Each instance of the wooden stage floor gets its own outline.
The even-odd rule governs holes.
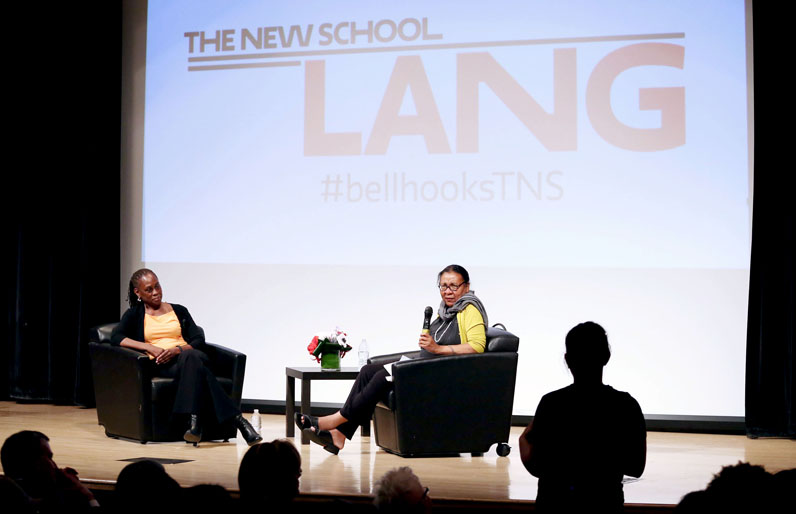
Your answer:
[[[409,465],[429,489],[433,498],[457,500],[482,500],[515,503],[523,503],[535,499],[537,482],[524,468],[519,458],[518,441],[522,428],[513,426],[509,443],[513,452],[507,457],[498,457],[493,449],[482,457],[473,458],[469,454],[458,457],[406,459],[392,455],[376,447],[374,438],[355,436],[336,457],[315,445],[301,446],[299,438],[293,439],[302,456],[301,494],[313,495],[371,496],[375,481],[388,469]],[[69,466],[78,470],[82,481],[97,485],[112,485],[127,459],[144,457],[189,460],[184,463],[166,465],[168,473],[184,486],[206,483],[219,484],[230,490],[237,491],[237,468],[247,448],[241,438],[226,443],[220,442],[201,443],[197,448],[182,442],[145,444],[108,438],[97,423],[96,410],[67,406],[0,402],[0,440],[22,429],[40,430],[50,437],[55,461],[60,467]],[[686,492],[702,488],[722,466],[744,461],[765,466],[771,472],[796,467],[796,441],[784,439],[750,439],[740,436],[649,432],[648,437],[648,456],[646,470],[642,478],[624,485],[627,504],[676,504]],[[263,417],[263,438],[269,440],[284,437],[285,416],[267,415]]]

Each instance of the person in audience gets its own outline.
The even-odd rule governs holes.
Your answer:
[[[769,502],[773,497],[774,490],[773,476],[765,470],[762,466],[752,465],[748,463],[739,462],[735,465],[725,466],[714,477],[706,488],[707,497],[712,510],[718,512],[772,512],[771,508],[775,506]]]
[[[774,513],[790,513],[796,511],[796,503],[793,492],[796,487],[796,470],[785,470],[773,475],[760,466],[740,462],[735,465],[723,467],[713,478],[704,490],[694,491],[685,495],[675,509],[677,513],[732,512],[755,513],[759,512]]]
[[[486,347],[486,328],[488,321],[485,309],[481,301],[470,288],[470,277],[466,269],[456,264],[445,267],[438,275],[437,283],[441,297],[438,316],[431,325],[429,333],[421,333],[418,344],[421,352],[421,358],[461,354],[483,353]],[[377,364],[368,364],[361,369],[345,403],[340,410],[330,415],[316,418],[308,414],[295,413],[295,423],[313,441],[335,455],[344,447],[346,439],[350,440],[360,425],[368,423],[378,402],[385,399],[392,387],[392,383],[387,380],[388,374],[384,366]]]
[[[205,344],[204,332],[196,325],[186,307],[163,301],[163,289],[154,271],[144,268],[133,273],[128,286],[128,301],[130,306],[114,329],[111,338],[111,343],[147,353],[154,362],[159,376],[176,378],[178,382],[173,414],[185,416],[188,427],[184,435],[185,441],[196,444],[202,439],[203,415],[212,416],[215,423],[223,423],[232,418],[249,446],[263,440],[226,394],[216,378],[208,368],[208,356],[202,351]]]
[[[278,439],[273,441],[254,445],[249,448],[240,463],[238,478],[241,500],[246,507],[257,508],[267,504],[275,512],[286,510],[288,506],[299,493],[299,480],[302,473],[300,455],[293,444],[289,441],[282,439]]]
[[[606,331],[597,323],[587,322],[578,325],[569,331],[565,340],[566,351],[565,360],[573,376],[573,385],[547,394],[541,399],[532,422],[520,437],[521,459],[527,470],[539,479],[536,505],[538,512],[622,512],[624,500],[622,481],[624,475],[640,477],[644,470],[646,461],[646,427],[640,406],[630,394],[618,391],[602,382],[603,368],[611,357]]]
[[[380,513],[428,513],[433,510],[428,487],[424,487],[417,476],[413,472],[410,467],[405,466],[388,471],[378,481],[375,486],[374,505]]]
[[[86,512],[99,505],[93,495],[79,480],[77,471],[70,467],[59,468],[53,460],[53,453],[46,435],[37,431],[24,430],[8,437],[0,450],[0,458],[5,476],[18,486],[29,498],[35,510],[39,512]]]
[[[182,504],[182,491],[179,485],[166,471],[162,464],[153,460],[141,460],[127,465],[122,469],[117,478],[113,496],[114,511],[121,514],[163,513],[168,514],[174,513]]]

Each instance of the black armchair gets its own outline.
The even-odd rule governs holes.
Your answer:
[[[110,337],[116,323],[95,327],[90,330],[89,345],[94,383],[98,421],[109,437],[133,439],[145,443],[149,441],[181,441],[186,427],[173,418],[172,411],[176,390],[175,379],[154,376],[154,363],[144,354],[135,350],[110,344]],[[224,389],[236,405],[240,407],[246,361],[245,354],[208,342],[203,350],[208,355],[211,369]],[[205,424],[203,439],[228,439],[237,437],[236,428],[232,420],[219,425]]]
[[[519,337],[505,331],[490,326],[487,330],[487,348],[485,353],[448,356],[397,362],[391,367],[394,386],[386,401],[378,404],[374,413],[374,429],[377,446],[404,457],[470,453],[478,455],[488,451],[492,444],[498,443],[497,453],[502,456],[508,455],[510,449],[507,444],[510,430],[518,357]],[[399,360],[402,354],[414,358],[420,352],[410,352],[373,357],[370,363],[385,364]]]

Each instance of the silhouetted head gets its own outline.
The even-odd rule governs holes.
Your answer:
[[[714,477],[708,485],[706,491],[710,498],[711,505],[715,512],[772,512],[769,509],[774,485],[773,476],[761,466],[739,462],[735,465],[723,467]]]
[[[292,443],[283,439],[251,446],[243,457],[240,465],[238,478],[241,500],[247,505],[261,505],[260,502],[278,503],[283,504],[292,501],[299,492],[299,479],[302,473],[300,455]]]
[[[13,480],[24,489],[27,494],[34,498],[41,498],[45,496],[55,487],[58,469],[53,459],[53,453],[49,444],[49,438],[42,432],[26,430],[14,434],[8,437],[0,450],[0,457],[5,475]]]
[[[599,324],[589,321],[580,324],[571,329],[567,335],[565,341],[566,350],[565,359],[574,377],[582,372],[596,372],[608,363],[611,354],[605,330]]]
[[[388,513],[425,513],[431,511],[431,503],[427,488],[423,487],[419,479],[408,466],[390,470],[381,477],[375,485],[374,504],[379,512]]]
[[[173,478],[169,476],[162,464],[152,460],[144,460],[128,464],[118,475],[114,493],[115,511],[125,513],[142,513],[154,511],[159,512],[168,510],[175,507],[179,504],[181,489],[179,485]]]

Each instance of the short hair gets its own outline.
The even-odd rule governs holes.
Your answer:
[[[566,336],[565,343],[567,356],[571,367],[573,363],[594,366],[598,365],[605,366],[609,360],[611,355],[610,347],[605,330],[598,324],[589,320],[588,322],[581,323],[571,329]]]
[[[443,270],[438,273],[438,278],[437,283],[439,284],[442,274],[448,272],[453,272],[457,273],[461,275],[463,279],[463,283],[468,284],[470,280],[469,274],[465,268],[459,265],[455,264],[447,265]]]
[[[422,502],[419,503],[413,500],[409,496],[416,483],[420,487],[420,479],[415,475],[410,467],[405,466],[399,468],[393,469],[385,473],[377,482],[375,486],[374,504],[380,512],[403,512],[422,511]]]
[[[2,464],[5,475],[13,479],[17,479],[26,475],[29,467],[34,458],[41,454],[41,445],[42,441],[49,441],[49,438],[44,434],[38,431],[24,430],[11,435],[5,441],[0,452],[0,461]]]
[[[114,511],[124,513],[140,512],[154,509],[166,512],[168,508],[177,506],[177,496],[181,489],[179,485],[166,471],[163,465],[156,461],[147,459],[131,463],[124,467],[118,475],[113,496],[115,507]]]
[[[264,500],[288,502],[297,494],[296,485],[301,469],[301,456],[295,447],[290,441],[283,439],[278,439],[273,441],[254,445],[249,448],[241,461],[238,476],[238,481],[241,499],[248,503]]]
[[[767,472],[764,467],[739,461],[736,465],[730,465],[722,467],[709,483],[706,489],[712,500],[713,505],[721,509],[717,511],[728,509],[738,509],[739,512],[768,511],[764,506],[771,497],[771,491],[773,483],[773,475]]]

